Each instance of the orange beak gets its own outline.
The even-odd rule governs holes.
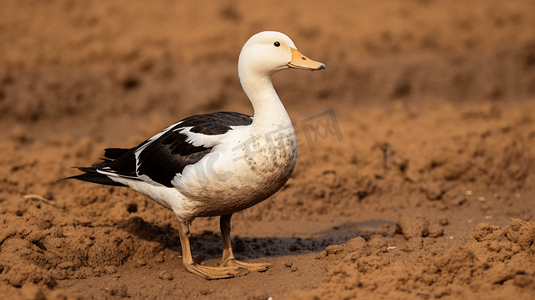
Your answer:
[[[317,70],[325,69],[325,65],[322,63],[315,61],[312,60],[301,54],[298,50],[291,47],[289,47],[291,51],[292,55],[292,59],[287,65],[291,68],[301,69],[314,71]]]

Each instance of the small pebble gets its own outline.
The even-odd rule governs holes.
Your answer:
[[[438,221],[439,224],[443,226],[445,226],[449,224],[449,221],[447,217],[441,217]]]
[[[173,280],[173,274],[167,271],[161,271],[158,273],[158,277],[163,280]]]
[[[117,273],[117,267],[115,266],[105,266],[104,269],[105,273],[108,274],[113,274]]]

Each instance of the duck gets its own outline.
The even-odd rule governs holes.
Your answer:
[[[297,144],[295,132],[288,114],[273,86],[272,76],[281,70],[295,69],[316,71],[325,69],[325,64],[310,59],[299,52],[293,41],[284,33],[273,31],[265,31],[253,35],[243,46],[238,59],[238,74],[242,88],[252,104],[254,111],[253,116],[235,112],[215,112],[190,116],[169,126],[162,131],[132,148],[105,148],[102,161],[89,167],[78,167],[84,173],[67,178],[104,185],[128,187],[172,211],[179,221],[178,231],[181,245],[183,266],[188,271],[209,280],[235,277],[251,271],[263,272],[272,267],[267,263],[254,263],[237,260],[233,254],[230,235],[232,215],[266,200],[283,187],[290,177],[295,167],[297,158]],[[199,264],[194,261],[190,245],[190,226],[194,219],[201,217],[214,217],[220,216],[220,227],[223,245],[221,263],[216,267]]]

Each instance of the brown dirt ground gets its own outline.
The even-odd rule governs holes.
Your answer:
[[[535,83],[535,2],[528,0],[497,1],[493,0],[277,1],[140,1],[0,0],[0,269],[0,293],[3,299],[375,299],[535,299]],[[225,110],[253,113],[240,87],[236,70],[238,52],[250,35],[263,30],[279,30],[289,35],[304,54],[327,65],[325,72],[286,71],[276,75],[273,82],[291,116],[300,137],[300,155],[294,175],[279,194],[233,217],[233,243],[238,258],[272,263],[272,269],[228,280],[207,281],[186,272],[182,266],[176,219],[171,212],[128,189],[57,180],[78,173],[72,166],[85,166],[99,161],[105,147],[130,147],[172,123],[191,114]],[[196,260],[215,266],[222,249],[217,218],[197,219],[192,226],[192,245]],[[325,132],[326,137],[307,144],[302,121],[333,108],[343,137]]]

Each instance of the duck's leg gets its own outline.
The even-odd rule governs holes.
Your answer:
[[[230,237],[231,223],[231,218],[232,214],[221,216],[220,221],[220,227],[222,236],[223,244],[223,252],[222,261],[220,266],[225,267],[241,267],[246,269],[250,271],[256,271],[261,272],[265,271],[270,268],[270,264],[266,263],[249,263],[243,262],[236,260],[233,254],[232,249]]]
[[[195,263],[192,256],[190,247],[189,234],[190,234],[189,227],[189,222],[180,220],[179,233],[181,244],[183,260],[183,264],[186,270],[202,277],[209,280],[214,279],[232,278],[237,276],[242,275],[247,272],[245,269],[238,266],[228,266],[212,267],[202,266]]]

